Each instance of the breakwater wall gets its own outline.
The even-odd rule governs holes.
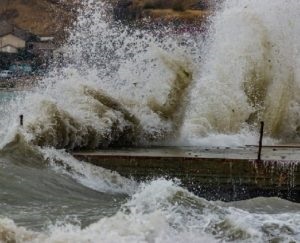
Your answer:
[[[226,201],[239,200],[263,196],[270,197],[279,197],[300,203],[300,148],[294,147],[282,147],[267,147],[263,148],[261,161],[256,160],[257,152],[257,147],[233,148],[193,148],[189,147],[181,148],[176,147],[168,148],[139,148],[103,150],[95,152],[77,152],[73,154],[77,159],[88,162],[101,167],[115,171],[126,177],[131,177],[140,181],[161,177],[174,178],[180,179],[182,185],[202,197],[212,200],[222,200]]]

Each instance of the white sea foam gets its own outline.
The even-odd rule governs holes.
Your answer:
[[[133,180],[128,179],[121,176],[116,172],[111,171],[85,162],[81,162],[77,160],[72,156],[64,151],[49,148],[45,148],[40,150],[44,157],[44,159],[50,163],[50,167],[58,173],[67,175],[74,179],[81,184],[87,187],[97,191],[108,193],[122,193],[130,195],[134,193],[136,189],[138,184]]]
[[[21,227],[17,227],[11,220],[3,219],[0,222],[0,236],[2,241],[15,240],[18,242],[175,242],[204,242],[229,242],[233,241],[244,242],[263,242],[270,241],[291,242],[296,242],[300,240],[299,236],[300,214],[283,213],[281,214],[262,214],[250,213],[244,210],[226,206],[221,206],[216,202],[209,202],[203,199],[197,197],[183,189],[171,181],[161,179],[148,183],[142,184],[129,201],[114,216],[103,218],[97,222],[83,229],[79,225],[63,224],[49,226],[47,232],[39,233],[29,231]]]

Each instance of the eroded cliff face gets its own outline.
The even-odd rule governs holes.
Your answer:
[[[0,0],[0,20],[6,20],[10,22],[15,24],[21,28],[29,31],[35,34],[45,36],[54,36],[58,41],[62,41],[66,36],[68,27],[71,26],[76,17],[76,14],[81,1],[78,0]]]

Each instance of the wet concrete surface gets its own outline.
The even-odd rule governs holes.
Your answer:
[[[205,158],[228,159],[256,160],[258,156],[258,146],[247,146],[245,147],[235,147],[237,148],[223,147],[208,148],[200,147],[162,147],[140,148],[122,148],[108,149],[96,151],[75,152],[74,155],[108,156],[125,156],[148,157],[162,157],[185,158]],[[300,146],[294,145],[278,145],[276,146],[268,146],[262,148],[262,155],[260,159],[270,161],[279,161],[286,162],[291,161],[295,162],[300,161]]]

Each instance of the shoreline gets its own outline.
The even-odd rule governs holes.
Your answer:
[[[9,79],[1,79],[0,82],[0,93],[1,91],[8,92],[14,92],[19,91],[17,92],[25,91],[29,91],[33,88],[37,86],[38,82],[42,79],[42,76],[26,76],[22,77],[17,77]]]

